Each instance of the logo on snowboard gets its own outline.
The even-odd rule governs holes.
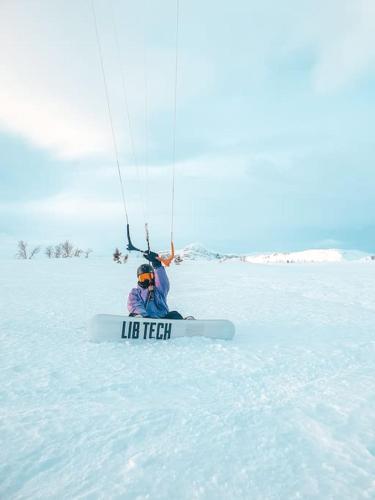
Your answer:
[[[151,322],[123,321],[122,328],[122,332],[121,339],[138,339],[140,338],[147,339],[166,340],[171,338],[172,323]]]

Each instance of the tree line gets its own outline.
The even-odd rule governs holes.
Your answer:
[[[50,245],[44,248],[44,253],[47,258],[69,258],[78,257],[88,258],[90,254],[93,250],[90,248],[84,250],[76,246],[68,240],[63,242],[56,245]],[[16,254],[16,258],[21,259],[26,259],[30,260],[36,255],[42,251],[43,247],[39,245],[34,247],[30,248],[27,242],[21,239],[18,243],[18,250]]]

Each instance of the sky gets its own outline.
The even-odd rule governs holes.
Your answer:
[[[174,241],[177,248],[196,241],[214,250],[233,252],[283,251],[333,247],[375,251],[375,162],[375,2],[371,0],[257,0],[212,1],[179,0],[178,56],[175,130],[174,125],[176,34],[176,0],[94,0],[94,4],[127,210],[134,243],[144,247],[144,223],[148,221],[152,248],[158,251],[169,247],[171,222],[174,129],[175,139]],[[117,246],[125,250],[125,216],[101,68],[91,0],[1,0],[0,11],[0,256],[14,256],[18,239],[37,245],[55,244],[65,239],[105,255]]]

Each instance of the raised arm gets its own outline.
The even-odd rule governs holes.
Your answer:
[[[152,251],[148,251],[143,253],[143,255],[152,265],[154,269],[155,277],[155,285],[158,290],[166,297],[169,291],[170,286],[168,277],[166,271],[161,262],[158,254]]]
[[[165,269],[161,264],[158,268],[154,266],[155,278],[155,285],[158,290],[166,297],[168,293],[170,288],[169,280]]]

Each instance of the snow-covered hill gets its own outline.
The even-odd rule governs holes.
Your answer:
[[[184,260],[216,260],[234,258],[239,258],[239,255],[229,254],[225,254],[209,250],[199,243],[193,243],[186,246],[182,249],[176,251],[176,255],[180,256]]]
[[[315,249],[293,252],[279,252],[242,255],[238,254],[227,254],[216,252],[209,250],[199,243],[193,243],[180,250],[175,253],[184,260],[218,260],[223,261],[235,259],[245,262],[254,264],[297,263],[328,263],[360,260],[365,261],[375,260],[372,256],[368,255],[363,252],[352,250],[330,249]]]
[[[339,250],[329,249],[327,250],[307,250],[298,252],[282,253],[274,253],[252,256],[246,256],[244,260],[251,263],[303,263],[326,262],[340,262],[344,260],[342,254]]]
[[[322,263],[326,262],[327,263],[348,261],[361,260],[367,255],[362,252],[333,249],[313,249],[296,252],[275,253],[255,255],[249,255],[243,258],[244,261],[251,263]]]
[[[375,255],[368,255],[364,257],[360,260],[367,262],[375,262]]]

